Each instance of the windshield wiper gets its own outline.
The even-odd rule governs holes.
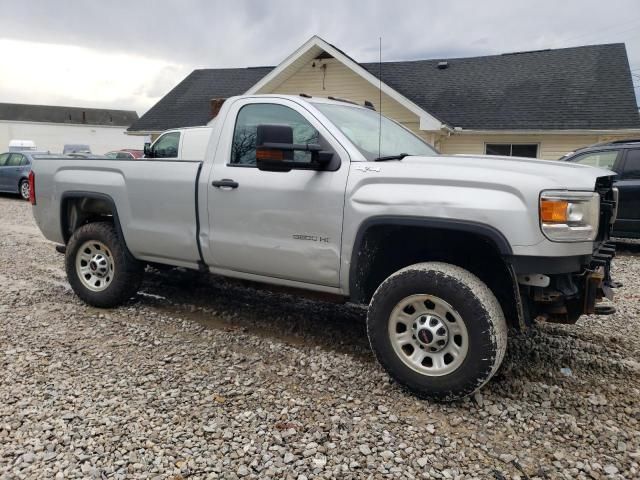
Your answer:
[[[387,156],[382,156],[374,159],[374,161],[382,161],[397,160],[401,160],[406,157],[410,155],[411,154],[405,153],[401,153],[399,154]]]

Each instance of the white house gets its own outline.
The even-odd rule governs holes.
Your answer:
[[[340,97],[363,103],[366,99],[386,115],[403,124],[445,153],[456,154],[493,154],[527,156],[554,160],[568,152],[600,141],[640,136],[640,123],[625,44],[597,45],[466,58],[359,63],[341,50],[315,35],[275,67],[208,69],[195,70],[128,129],[130,135],[156,135],[169,128],[204,125],[211,119],[211,101],[245,93],[277,93]]]
[[[127,128],[139,118],[135,111],[39,105],[0,103],[0,151],[7,151],[10,140],[30,140],[35,142],[37,150],[61,153],[65,144],[88,144],[93,153],[102,154],[108,151],[126,148],[142,149],[144,138],[134,137],[125,134]]]

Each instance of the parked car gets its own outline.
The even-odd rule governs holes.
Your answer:
[[[17,193],[25,200],[29,200],[29,184],[28,179],[33,161],[35,155],[47,155],[49,152],[21,151],[19,152],[8,152],[0,154],[0,192]]]
[[[338,300],[368,305],[367,332],[376,357],[393,378],[420,396],[449,401],[475,392],[493,376],[505,356],[508,327],[523,329],[539,316],[553,322],[574,323],[583,314],[609,314],[616,309],[598,302],[611,295],[610,263],[615,251],[608,239],[616,205],[612,171],[568,163],[506,157],[498,162],[490,158],[439,155],[429,144],[399,124],[367,108],[336,100],[290,96],[254,96],[229,97],[208,130],[206,156],[176,163],[174,156],[159,158],[161,137],[152,149],[155,159],[131,162],[71,160],[65,157],[36,161],[31,176],[36,187],[32,195],[34,219],[46,238],[63,245],[67,277],[75,293],[89,305],[106,308],[122,304],[137,293],[147,263],[171,265],[259,282],[325,293]],[[180,155],[180,143],[173,139],[172,155]]]
[[[566,155],[561,160],[608,169],[616,172],[618,176],[613,183],[619,192],[619,200],[617,218],[613,227],[612,236],[627,238],[640,238],[640,140],[620,140],[598,144],[586,147]]]
[[[211,127],[191,127],[187,128],[169,130],[161,134],[152,145],[145,145],[144,154],[145,158],[184,160],[201,160],[204,158],[206,149],[211,135]]]
[[[121,149],[123,150],[111,151],[106,153],[105,155],[107,158],[118,159],[138,159],[144,157],[144,153],[142,150],[130,149]]]
[[[63,148],[63,154],[79,153],[86,154],[90,154],[92,153],[89,145],[83,144],[65,144]]]

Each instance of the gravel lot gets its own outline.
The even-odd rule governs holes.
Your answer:
[[[72,293],[64,275],[62,258],[35,228],[29,204],[10,196],[0,196],[0,478],[169,478],[173,479],[218,478],[497,478],[640,478],[640,245],[626,244],[615,261],[615,278],[625,283],[617,293],[618,313],[611,317],[585,317],[575,326],[544,325],[511,338],[507,357],[498,375],[475,398],[447,406],[419,401],[390,382],[369,351],[364,326],[365,312],[359,308],[298,299],[284,294],[267,293],[221,279],[177,271],[150,271],[137,299],[116,310],[100,310],[83,305]]]

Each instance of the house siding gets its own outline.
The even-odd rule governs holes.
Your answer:
[[[380,110],[379,100],[380,96],[379,89],[360,76],[355,73],[344,64],[334,59],[316,59],[307,62],[295,73],[269,91],[261,91],[260,93],[298,94],[305,93],[312,96],[325,97],[331,96],[351,100],[362,105],[366,99],[375,105],[376,110]],[[383,94],[382,99],[382,110],[383,114],[407,126],[415,132],[419,132],[419,121],[418,116],[387,95]],[[326,69],[322,66],[326,65]]]
[[[607,140],[622,139],[625,135],[587,135],[569,134],[541,134],[537,135],[525,134],[455,134],[448,137],[443,137],[435,144],[443,154],[460,154],[481,155],[485,153],[485,143],[523,143],[538,144],[538,158],[550,160],[555,160],[567,153],[588,145]]]

